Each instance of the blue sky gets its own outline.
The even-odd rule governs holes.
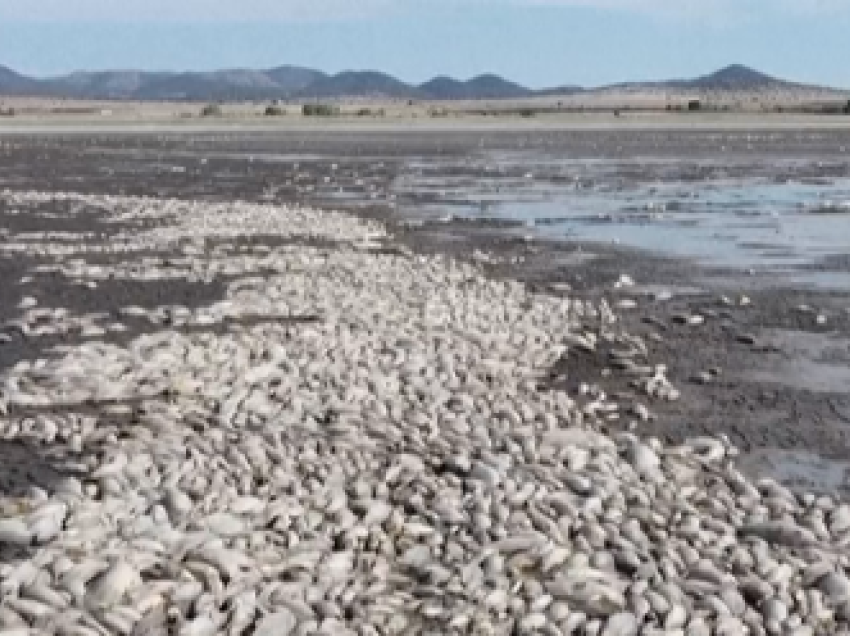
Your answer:
[[[264,68],[286,63],[304,65],[332,72],[349,69],[377,68],[419,83],[439,73],[467,77],[483,72],[497,72],[533,87],[573,84],[590,86],[619,81],[695,76],[737,61],[788,79],[850,87],[850,0],[309,0],[1,0],[0,5],[0,63],[35,75],[51,75],[81,69],[128,68],[175,70],[244,67]]]

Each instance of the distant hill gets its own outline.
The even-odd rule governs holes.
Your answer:
[[[116,71],[90,72],[78,72],[65,76],[41,82],[45,92],[65,97],[120,99],[124,99],[143,90],[148,86],[173,76],[173,73],[155,73],[130,70],[126,71]]]
[[[234,69],[202,73],[182,73],[165,77],[149,82],[130,96],[134,98],[149,100],[177,100],[200,101],[265,99],[280,96],[281,90],[277,84],[261,71],[242,69]]]
[[[534,96],[534,91],[492,74],[484,74],[466,81],[461,81],[445,76],[440,76],[420,85],[419,90],[433,99],[442,100],[499,99],[513,99]]]
[[[301,67],[285,65],[265,71],[266,76],[270,79],[283,91],[287,93],[296,93],[305,89],[311,85],[327,78],[328,74],[315,70]]]
[[[39,82],[18,73],[4,66],[0,66],[0,94],[10,95],[29,94],[39,91]]]
[[[237,100],[279,98],[289,96],[326,77],[323,72],[292,66],[282,66],[271,70],[232,69],[209,72],[148,72],[129,70],[93,72],[78,72],[62,77],[39,81],[29,80],[40,87],[42,92],[58,96],[97,99],[176,100],[205,101],[218,100]]]
[[[730,65],[711,74],[697,78],[685,83],[691,87],[706,90],[759,90],[792,86],[800,86],[773,77],[742,65]]]
[[[408,99],[426,97],[417,88],[409,85],[387,74],[375,71],[349,71],[319,79],[300,90],[297,96],[306,97],[334,98],[339,97],[383,97]]]
[[[566,96],[581,92],[595,93],[650,90],[710,91],[829,90],[783,81],[742,65],[731,65],[708,75],[692,79],[646,82],[634,82],[589,89],[569,85],[541,90],[532,90],[494,74],[484,74],[465,81],[445,76],[439,76],[418,86],[406,83],[390,75],[373,70],[347,71],[331,75],[313,69],[295,66],[281,66],[266,70],[234,69],[206,72],[152,72],[129,70],[72,73],[66,76],[43,79],[31,78],[0,65],[0,95],[43,95],[87,99],[219,101],[240,101],[278,99],[386,98],[442,101],[446,100],[513,99]]]
[[[831,90],[824,87],[795,83],[776,78],[740,64],[735,64],[723,68],[710,74],[691,79],[683,79],[659,81],[631,82],[604,87],[600,90],[624,89],[631,90],[658,89],[665,90],[722,91],[742,91],[755,92],[771,90]]]

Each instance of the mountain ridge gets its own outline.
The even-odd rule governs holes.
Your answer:
[[[640,88],[673,89],[700,91],[724,90],[728,91],[739,90],[757,91],[758,90],[790,88],[828,90],[839,90],[820,86],[802,84],[780,79],[740,64],[732,64],[711,73],[688,79],[678,79],[659,81],[646,81],[617,83],[602,88],[607,89],[631,89]]]
[[[13,95],[22,93],[25,94],[29,91],[35,90],[37,81],[21,74],[5,66],[0,65],[0,94],[9,94]]]
[[[740,64],[732,64],[709,74],[690,79],[619,83],[590,89],[569,85],[537,90],[531,89],[492,73],[483,73],[465,81],[440,75],[421,84],[407,83],[389,74],[374,70],[349,70],[332,74],[301,66],[284,65],[264,70],[238,68],[209,71],[149,71],[131,70],[81,71],[62,76],[42,79],[27,76],[0,64],[0,95],[28,95],[64,98],[152,101],[228,101],[364,98],[377,97],[410,100],[484,100],[513,99],[618,90],[740,91],[789,90],[839,90],[785,81]]]

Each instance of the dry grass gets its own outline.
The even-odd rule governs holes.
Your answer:
[[[409,103],[405,100],[338,100],[341,115],[322,119],[320,125],[408,125],[449,126],[469,124],[561,126],[692,126],[697,125],[774,126],[850,126],[850,117],[799,112],[808,109],[819,109],[824,105],[841,106],[846,104],[850,94],[824,90],[752,92],[708,92],[700,94],[651,90],[605,90],[591,93],[520,100],[494,100]],[[200,115],[204,104],[169,102],[90,101],[40,98],[0,98],[0,110],[14,109],[14,117],[0,117],[0,127],[68,125],[75,126],[118,126],[140,124],[227,126],[234,125],[282,127],[316,125],[315,118],[303,118],[301,103],[281,103],[281,115],[272,122],[265,115],[268,103],[243,103],[221,104],[222,116],[213,121]],[[675,112],[687,109],[688,100],[699,99],[703,108],[699,113]]]

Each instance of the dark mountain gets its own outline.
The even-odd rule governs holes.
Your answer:
[[[424,93],[437,99],[468,99],[468,90],[466,83],[446,76],[438,76],[429,81],[422,84],[419,87]]]
[[[536,96],[556,96],[573,94],[585,90],[578,87],[570,86],[534,91],[492,74],[481,75],[465,82],[441,75],[419,86],[410,85],[384,73],[373,71],[348,71],[332,75],[308,68],[284,66],[266,70],[236,69],[207,72],[146,72],[131,70],[74,73],[66,76],[46,79],[33,79],[0,65],[0,95],[43,95],[94,99],[187,100],[195,101],[289,99],[331,99],[353,97],[437,100],[518,99]],[[732,65],[711,74],[693,79],[620,84],[591,90],[590,92],[653,89],[699,91],[753,91],[773,89],[800,90],[819,88],[786,82],[741,65]]]
[[[265,75],[275,83],[282,90],[288,93],[296,93],[321,80],[327,79],[328,75],[320,71],[301,67],[285,65],[265,71]]]
[[[68,97],[112,99],[125,99],[132,98],[144,91],[147,86],[173,76],[173,73],[162,73],[144,72],[132,70],[124,71],[85,72],[76,72],[66,76],[44,81],[42,83],[46,91]]]
[[[688,86],[705,90],[755,90],[793,85],[742,65],[731,65],[713,73],[685,82]]]
[[[39,82],[18,73],[4,66],[0,66],[0,94],[12,95],[27,94],[34,92],[38,92]]]
[[[639,90],[645,89],[711,91],[762,91],[770,89],[820,89],[821,87],[793,83],[770,76],[742,65],[735,64],[723,68],[713,73],[692,79],[684,79],[660,81],[636,82],[631,82],[604,87],[599,90],[614,89]]]
[[[195,72],[174,74],[146,84],[131,96],[136,99],[155,100],[178,100],[201,101],[224,100],[245,100],[285,97],[287,93],[262,71],[238,69],[210,72]]]
[[[469,80],[465,83],[472,94],[478,98],[500,99],[501,98],[512,99],[528,97],[534,94],[532,90],[493,74],[483,74]]]
[[[322,72],[291,66],[283,66],[278,68],[262,71],[247,69],[233,69],[209,72],[160,73],[133,71],[80,72],[41,82],[50,92],[66,96],[85,98],[157,100],[194,100],[201,101],[235,99],[285,98],[326,76]]]
[[[419,90],[389,75],[374,71],[348,71],[320,79],[299,91],[299,96],[304,97],[334,98],[339,97],[365,97],[418,98],[423,96]]]
[[[531,90],[492,74],[484,74],[466,81],[461,81],[445,76],[435,78],[419,86],[419,90],[431,99],[442,100],[479,99],[512,99],[528,97],[535,93]]]

